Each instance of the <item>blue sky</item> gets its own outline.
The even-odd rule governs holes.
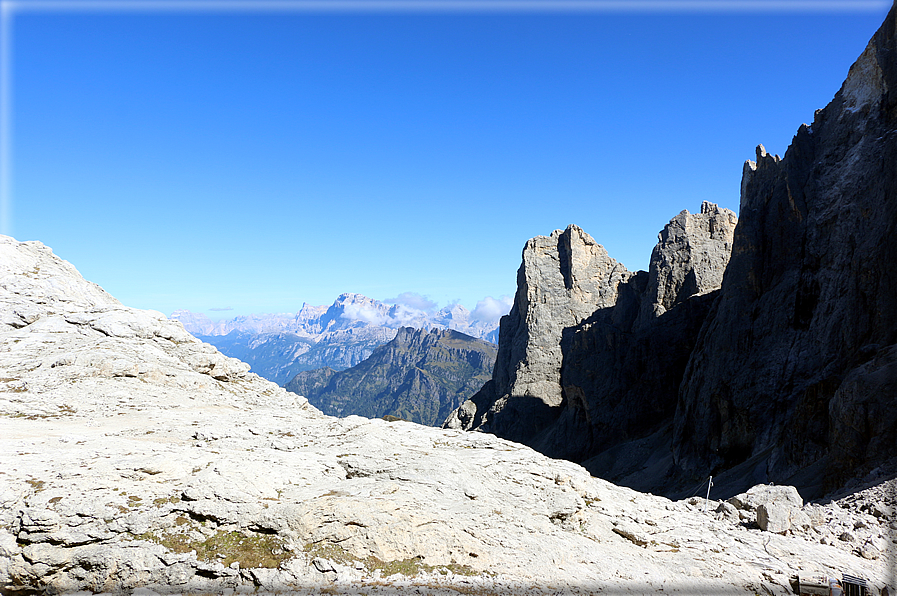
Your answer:
[[[327,304],[347,290],[384,300],[410,291],[442,304],[458,299],[471,310],[484,296],[514,295],[521,249],[527,239],[576,222],[630,269],[645,269],[659,229],[682,209],[695,212],[706,199],[737,211],[742,165],[759,143],[782,155],[797,128],[830,100],[888,11],[888,2],[792,2],[790,11],[764,2],[638,4],[581,3],[564,12],[517,2],[495,11],[448,9],[401,10],[381,2],[376,10],[253,10],[171,10],[178,3],[146,4],[147,10],[90,9],[78,2],[43,4],[5,1],[7,132],[5,231],[20,240],[40,240],[127,305],[170,312],[181,307],[215,317],[298,310],[302,303]]]

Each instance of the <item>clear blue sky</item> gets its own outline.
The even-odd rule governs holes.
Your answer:
[[[695,212],[706,199],[737,211],[742,167],[758,143],[782,155],[799,125],[828,103],[887,12],[890,3],[800,4],[794,11],[764,10],[762,2],[717,2],[729,10],[708,10],[675,0],[667,10],[603,10],[601,1],[565,12],[520,8],[491,12],[455,11],[171,11],[62,10],[23,1],[4,7],[9,40],[10,152],[6,231],[20,240],[40,240],[127,305],[170,312],[181,307],[214,316],[296,311],[302,303],[329,304],[340,292],[359,292],[380,300],[415,291],[441,304],[457,298],[470,309],[484,296],[513,295],[522,247],[527,239],[576,222],[630,269],[645,269],[659,229],[683,208]]]

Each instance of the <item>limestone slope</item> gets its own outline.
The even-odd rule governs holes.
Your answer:
[[[180,325],[156,313],[125,308],[42,245],[0,237],[0,566],[0,594],[130,591],[141,588],[161,593],[220,593],[226,590],[303,593],[558,593],[685,591],[689,593],[789,593],[788,578],[795,573],[858,574],[879,588],[888,581],[885,557],[865,558],[851,545],[821,545],[810,522],[786,536],[750,528],[721,503],[678,502],[639,493],[593,478],[577,464],[549,459],[530,449],[489,435],[359,418],[333,419],[187,334]],[[881,551],[888,530],[870,518],[865,525]]]

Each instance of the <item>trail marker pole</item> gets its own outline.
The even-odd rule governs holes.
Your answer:
[[[706,514],[707,506],[709,499],[709,495],[710,489],[713,485],[712,480],[712,474],[709,478],[707,491],[705,499],[704,513]]]

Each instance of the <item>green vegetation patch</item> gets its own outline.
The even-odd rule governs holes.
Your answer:
[[[166,504],[175,504],[181,501],[180,497],[176,495],[172,495],[174,496],[157,498],[153,500],[153,504],[160,507]]]
[[[377,570],[381,571],[382,576],[400,575],[408,577],[414,577],[421,573],[439,573],[445,576],[450,572],[456,575],[473,576],[481,575],[480,573],[467,566],[454,563],[434,566],[423,563],[420,557],[385,562],[374,556],[370,556],[361,560],[336,544],[324,542],[306,544],[303,550],[311,559],[319,557],[345,566],[359,560],[371,572]]]
[[[303,550],[308,556],[310,560],[318,557],[329,560],[335,563],[343,565],[347,565],[359,559],[353,556],[347,551],[338,545],[327,542],[320,542],[318,543],[310,543],[305,545]]]
[[[46,484],[44,481],[31,478],[24,481],[33,487],[35,492],[39,492],[39,491],[43,490]]]
[[[198,560],[206,562],[219,562],[226,566],[238,561],[241,568],[278,568],[282,562],[294,556],[284,549],[282,540],[275,535],[244,533],[236,531],[218,531],[203,540],[194,540],[190,534],[191,521],[182,516],[175,521],[177,528],[167,531],[150,532],[135,536],[135,538],[154,542],[163,546],[170,551],[181,554],[195,551]]]

